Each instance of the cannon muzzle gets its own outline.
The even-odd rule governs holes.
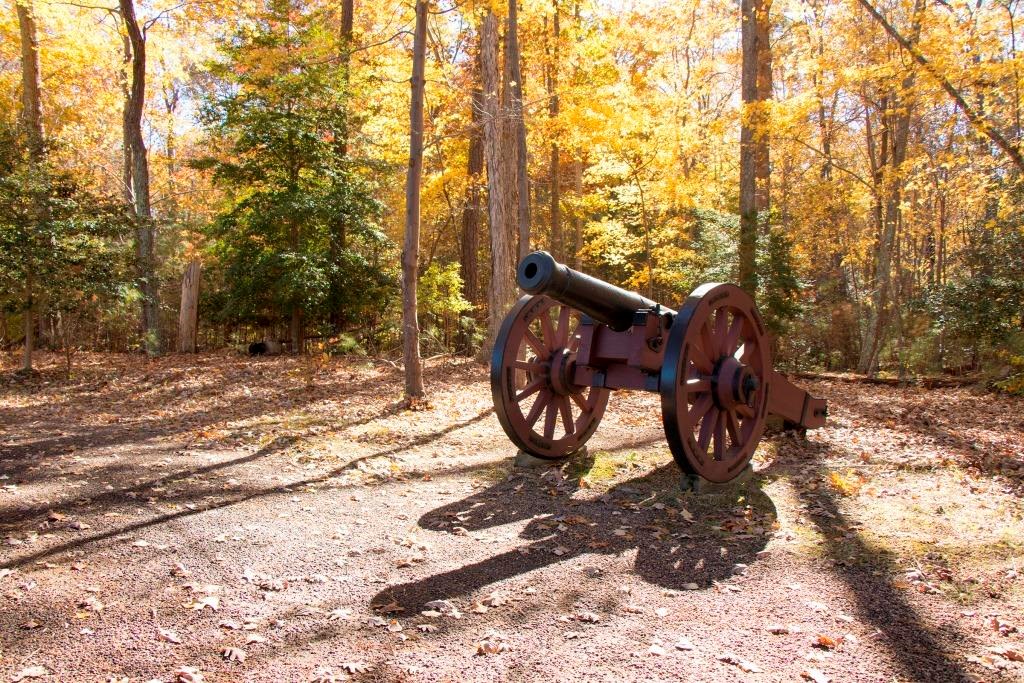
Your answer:
[[[635,311],[658,306],[654,302],[636,293],[625,290],[560,264],[546,251],[535,251],[524,258],[519,264],[517,271],[517,280],[520,287],[529,294],[544,294],[561,303],[581,311],[595,320],[617,331],[625,331],[633,325]],[[672,312],[663,308],[664,312]]]

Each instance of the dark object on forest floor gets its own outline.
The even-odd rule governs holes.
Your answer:
[[[253,356],[260,355],[280,355],[284,350],[284,345],[280,342],[268,340],[251,343],[248,348],[248,353]]]
[[[676,462],[686,475],[694,475],[717,484],[739,477],[749,462],[762,435],[768,413],[779,415],[794,426],[805,429],[824,426],[827,410],[825,400],[812,397],[772,369],[765,327],[751,297],[734,285],[711,283],[697,287],[678,312],[560,264],[545,252],[533,252],[520,262],[516,280],[527,293],[506,316],[497,338],[490,365],[492,394],[500,423],[515,446],[539,458],[558,459],[576,452],[595,433],[613,388],[660,392],[664,432]]]

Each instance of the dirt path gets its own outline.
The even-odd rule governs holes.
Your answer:
[[[765,441],[757,456],[758,475],[745,493],[697,496],[679,493],[678,474],[661,435],[657,399],[644,395],[616,395],[586,457],[553,469],[515,470],[512,450],[493,415],[484,369],[464,361],[429,367],[430,409],[396,413],[401,376],[389,365],[246,359],[218,354],[159,360],[83,355],[75,380],[63,380],[56,359],[28,384],[0,375],[0,682],[46,672],[49,681],[336,681],[538,681],[760,681],[1021,680],[1024,675],[1024,585],[1024,401],[961,390],[934,391],[820,382],[812,390],[831,399],[830,425],[803,440],[781,435]]]

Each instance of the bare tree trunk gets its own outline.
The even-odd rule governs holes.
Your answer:
[[[146,72],[146,37],[135,16],[134,0],[119,0],[122,17],[127,32],[131,50],[131,82],[124,114],[124,136],[130,148],[131,178],[134,206],[134,216],[137,224],[136,243],[136,252],[142,296],[141,317],[145,351],[151,357],[160,353],[158,284],[156,270],[155,243],[155,232],[150,201],[150,178],[147,153],[142,132],[142,120],[145,102]]]
[[[514,132],[514,153],[517,188],[517,207],[519,244],[518,251],[520,259],[530,252],[530,195],[529,188],[527,136],[524,111],[521,66],[521,57],[518,39],[518,23],[517,0],[509,0],[507,26],[505,37],[505,52],[503,86],[503,104],[510,109],[510,115]]]
[[[769,119],[768,103],[773,97],[772,56],[770,45],[770,15],[772,0],[757,0],[756,21],[757,66],[756,83],[758,115],[754,140],[755,152],[755,207],[764,229],[768,227],[768,212],[770,208],[770,139],[771,123]]]
[[[198,319],[198,309],[201,269],[201,262],[197,259],[193,259],[186,268],[182,281],[181,296],[181,302],[179,314],[179,327],[178,350],[184,353],[195,353],[197,349]]]
[[[45,134],[42,113],[42,86],[38,39],[33,8],[30,0],[16,0],[16,11],[19,23],[22,73],[22,102],[21,123],[27,135],[32,163],[40,165],[45,162]],[[23,313],[24,338],[22,369],[31,372],[34,346],[34,273],[30,262],[26,267],[25,290],[25,309]]]
[[[549,170],[550,184],[550,250],[557,260],[564,259],[564,243],[561,224],[560,189],[561,176],[560,171],[560,152],[557,138],[551,141]],[[551,120],[557,119],[559,111],[558,82],[558,72],[560,29],[559,9],[557,0],[553,0],[553,13],[552,46],[548,68],[547,88],[549,99],[548,107]]]
[[[407,399],[423,397],[424,389],[419,344],[419,330],[417,314],[417,284],[420,224],[420,189],[423,163],[424,83],[427,24],[427,0],[417,0],[413,53],[413,66],[411,82],[410,125],[410,146],[406,193],[405,241],[402,254],[403,294],[403,352],[405,375],[405,394]]]
[[[41,161],[44,157],[44,130],[41,98],[42,84],[38,40],[33,8],[30,0],[17,0],[16,7],[20,32],[22,76],[22,109],[21,118],[29,143],[29,150],[34,161]]]
[[[291,313],[289,329],[291,341],[291,352],[294,354],[300,354],[304,352],[304,341],[302,325],[302,310],[297,304],[292,308]]]
[[[515,301],[515,273],[516,257],[515,242],[518,201],[517,194],[515,159],[516,144],[506,98],[499,102],[499,81],[497,20],[492,10],[483,19],[480,31],[481,49],[481,65],[484,88],[484,130],[485,154],[488,176],[488,204],[491,241],[491,279],[489,297],[488,334],[486,342],[481,349],[482,358],[488,358],[505,313]]]
[[[743,105],[741,123],[740,156],[740,189],[739,202],[740,222],[738,279],[740,286],[753,295],[757,289],[756,254],[759,210],[767,209],[767,177],[769,173],[764,100],[770,95],[770,83],[771,63],[767,39],[769,34],[768,15],[771,0],[741,0],[741,34],[742,52],[741,93]],[[766,71],[768,83],[762,83]]]
[[[583,193],[583,161],[577,158],[573,163],[573,186],[576,197],[577,206],[573,213],[572,221],[573,231],[573,247],[572,251],[573,267],[578,270],[582,268],[582,260],[581,253],[584,245],[582,232],[583,218],[581,214],[582,199]]]
[[[880,114],[883,123],[878,154],[874,151],[870,122],[870,110],[866,109],[866,134],[876,199],[875,212],[877,239],[870,307],[862,341],[857,371],[872,376],[877,372],[880,354],[887,335],[889,305],[892,286],[892,261],[900,215],[903,181],[901,168],[906,156],[913,105],[911,92],[915,84],[916,74],[912,69],[905,76],[898,91],[884,96]],[[914,50],[920,34],[919,16],[925,0],[915,0],[912,30],[907,43]]]
[[[354,23],[354,0],[341,0],[341,12],[339,36],[339,60],[342,78],[347,93],[350,80],[351,57]],[[347,248],[347,226],[343,218],[338,218],[332,226],[332,234],[329,248],[331,264],[339,264],[342,255]],[[332,286],[333,299],[330,312],[331,326],[335,332],[340,332],[345,324],[344,296],[340,289],[341,283]],[[338,162],[343,162],[348,155],[349,130],[334,131],[334,152]]]
[[[482,206],[482,198],[481,187],[484,163],[482,120],[484,101],[478,56],[474,69],[475,84],[473,88],[471,106],[472,107],[467,174],[467,187],[462,219],[461,262],[461,273],[463,281],[464,297],[475,305],[479,300],[479,286],[478,282],[479,266],[478,260],[479,242],[479,231]]]

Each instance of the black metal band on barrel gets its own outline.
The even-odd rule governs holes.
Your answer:
[[[636,293],[625,290],[560,264],[547,252],[537,251],[530,254],[521,261],[517,270],[517,282],[526,293],[537,295],[542,294],[582,312],[599,322],[616,331],[625,331],[633,325],[634,313],[639,310],[656,307],[656,303]]]

